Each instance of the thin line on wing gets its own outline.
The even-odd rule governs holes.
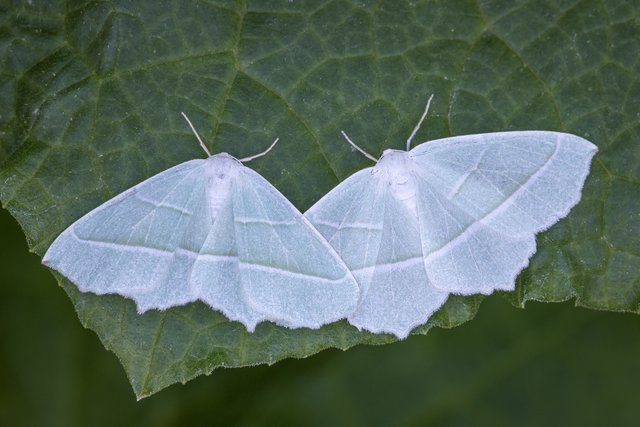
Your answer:
[[[550,164],[558,153],[559,144],[556,144],[556,147],[554,151],[544,164],[533,174],[528,178],[526,182],[515,191],[500,204],[481,218],[477,219],[474,223],[467,227],[464,231],[441,247],[431,252],[425,259],[426,261],[438,256],[450,246],[459,244],[462,238],[466,238],[468,234],[472,233],[486,221],[494,217],[503,212],[513,204],[513,200],[524,191],[528,191],[527,185],[534,180],[548,169]]]
[[[130,192],[128,196],[140,200],[140,193],[142,189],[159,184],[155,181],[157,176],[150,178],[134,187],[137,191],[129,190],[125,193]],[[150,203],[155,207],[145,214],[132,228],[127,239],[127,243],[122,246],[138,246],[140,249],[145,248],[153,250],[153,247],[138,245],[128,245],[136,228],[151,214],[155,215],[157,208],[156,203]],[[119,270],[127,253],[132,251],[128,248],[120,248],[124,249],[117,255],[117,259],[111,264],[111,270]],[[177,187],[183,183],[185,179],[193,174],[196,169],[194,168],[179,179],[175,186],[170,189],[159,204],[163,204],[166,199]],[[103,269],[101,263],[96,263],[90,276],[95,280],[104,275],[107,270]],[[112,219],[118,212],[117,204],[108,202],[109,206],[104,209],[113,208],[114,212],[109,216],[108,220],[103,222],[103,224]],[[148,277],[152,278],[155,277],[155,273],[161,266],[157,264],[148,273]],[[153,223],[150,223],[144,238],[143,245],[147,241]],[[78,239],[82,239],[77,235],[74,224],[71,228],[74,237]],[[95,246],[99,241],[90,239],[83,239],[88,243],[93,242]],[[153,288],[158,284],[150,281],[149,289]],[[181,221],[184,215],[181,211],[179,221]],[[124,196],[120,201],[128,200]],[[110,242],[101,242],[105,244]]]
[[[317,220],[313,220],[315,225],[321,225],[341,230],[350,229],[360,229],[370,231],[378,231],[382,230],[382,226],[377,226],[374,224],[355,222],[347,224],[343,223],[338,223],[325,220]]]
[[[381,208],[376,209],[374,208],[370,210],[370,214],[369,221],[372,221],[376,212],[383,212],[383,221],[382,223],[384,228],[384,223],[385,213],[387,208],[386,199],[379,199],[376,194],[373,202],[377,201],[382,200],[384,204]],[[363,260],[366,262],[368,258],[369,254],[370,244],[373,237],[373,233],[369,233],[367,236]],[[379,240],[376,254],[376,260],[380,250],[380,245],[382,242],[382,232]]]
[[[157,185],[159,181],[166,180],[174,177],[175,172],[169,175],[170,171],[165,172],[150,178],[138,184],[120,195],[109,201],[87,214],[87,218],[107,209],[113,209],[110,215],[99,224],[93,232],[97,231],[107,224],[119,213],[118,206],[121,202],[125,201],[130,197],[137,197],[142,188],[148,188],[147,186]],[[151,213],[156,211],[155,207],[145,214],[133,225],[127,238],[127,243],[130,241],[135,230],[143,220],[147,218]],[[178,181],[165,195],[161,201],[164,201],[168,195],[188,177],[194,172],[191,170],[178,180]],[[90,276],[95,278],[104,273],[100,263],[96,263]],[[76,223],[69,226],[73,237],[88,242],[99,242],[93,240],[80,238],[75,231]],[[117,269],[122,261],[123,253],[121,253],[112,265],[112,268]],[[180,167],[179,164],[176,168]]]
[[[272,226],[285,225],[297,225],[297,222],[294,220],[273,220],[257,218],[245,217],[234,217],[234,221],[239,223],[246,224],[252,224],[254,223],[259,224],[263,224]]]
[[[190,293],[198,297],[199,290],[194,289],[194,285],[192,281],[192,273],[206,239],[206,236],[202,241],[199,250],[197,251],[176,246],[174,250],[174,255],[182,253],[186,254],[192,261],[188,267],[188,271],[186,275],[186,282]],[[186,224],[182,227],[177,226],[183,224],[183,220],[189,221],[194,221],[193,216],[184,212],[182,212],[171,234],[171,237],[169,241],[174,241],[174,237],[178,239],[179,244],[189,244],[193,238],[190,234],[194,232],[188,228],[188,224]],[[197,185],[192,185],[190,189],[189,196],[185,205],[186,206],[192,206],[194,197],[197,191],[202,189]],[[143,243],[147,243],[150,230],[150,227],[149,229]],[[169,273],[162,279],[166,281],[170,277]],[[209,223],[208,228],[209,232],[211,229],[211,223]],[[200,194],[206,196],[206,192]],[[181,233],[177,237],[176,233]]]
[[[452,219],[454,225],[456,225],[455,229],[459,230],[464,227],[462,223],[443,205],[439,197],[436,195],[431,186],[427,183],[424,188],[431,193],[432,197],[437,202],[441,209],[445,214],[443,217],[445,224],[445,231],[450,229],[448,218]],[[454,266],[455,270],[455,278],[458,284],[462,283],[460,271],[458,267],[458,263],[452,262]],[[423,259],[425,267],[425,271],[429,272],[426,264],[428,260],[428,255],[425,256],[423,248]],[[446,197],[443,194],[442,197]]]
[[[529,217],[535,224],[539,223],[537,219],[531,215],[531,213],[519,205],[515,204],[516,205],[512,205],[513,208],[518,210],[523,215]],[[457,196],[463,200],[474,208],[478,211],[482,211],[483,209],[482,207],[476,204],[474,200],[468,197],[461,195]],[[466,209],[462,209],[471,216],[475,218],[475,214]],[[505,195],[500,190],[499,192],[505,197],[511,197]],[[463,207],[459,203],[455,203],[459,207]],[[491,212],[489,212],[485,215],[487,215]]]
[[[77,241],[100,247],[108,248],[120,251],[140,252],[162,256],[172,256],[174,251],[144,246],[140,245],[124,244],[88,239],[78,236],[75,229],[71,229],[71,234]],[[184,249],[188,252],[192,251]]]
[[[472,169],[467,172],[464,176],[462,176],[454,186],[447,198],[450,200],[456,195],[464,184],[473,173],[477,171],[480,163],[484,158],[485,155],[489,148],[488,145],[480,154]]]
[[[226,262],[234,262],[239,260],[239,257],[236,255],[218,255],[203,253],[196,253],[197,256],[199,260],[201,259],[205,261]]]
[[[510,177],[506,175],[498,174],[506,179],[511,181],[516,184],[519,188],[523,188],[523,191],[525,191],[532,196],[537,199],[541,204],[545,205],[553,210],[556,209],[552,206],[545,200],[535,193],[528,189],[524,188],[522,184]],[[493,181],[492,181],[481,171],[478,172],[483,175],[486,179],[489,184],[496,189],[496,191],[506,197],[506,195],[500,190],[498,186],[495,185]]]
[[[156,203],[156,202],[152,200],[142,196],[138,193],[134,193],[134,197],[139,200],[143,202],[151,205],[157,208],[161,207],[176,211],[182,214],[192,215],[194,213],[189,210],[173,204],[165,202],[160,202]]]
[[[386,272],[394,270],[398,268],[408,267],[417,264],[421,263],[423,259],[422,255],[388,263],[374,264],[374,265],[357,268],[350,270],[355,274],[368,274],[374,271]]]
[[[282,248],[284,253],[287,264],[292,264],[296,269],[301,270],[301,269],[296,260],[292,255],[290,249],[286,246],[282,237],[276,229],[269,230],[276,236],[280,243],[280,248]],[[252,190],[263,214],[264,218],[269,218],[268,212],[264,202],[261,198],[255,185],[249,185],[248,188]]]
[[[352,198],[351,203],[350,201],[349,207],[346,211],[340,224],[336,229],[335,227],[335,232],[331,236],[326,239],[329,243],[332,243],[334,239],[338,234],[342,227],[342,224],[344,224],[351,213],[358,204],[355,203],[360,201],[363,196],[364,192],[359,192],[357,197]]]
[[[128,241],[130,241],[134,234],[134,233],[147,217],[151,216],[147,230],[144,238],[144,242],[146,243],[154,221],[158,212],[158,208],[153,209],[140,219],[136,224],[131,227],[131,231],[129,235]],[[190,177],[195,171],[195,169],[188,173],[182,178],[176,184],[171,190],[164,195],[159,204],[160,205],[164,204],[169,196],[173,194],[176,189],[182,185],[188,177]],[[187,204],[189,204],[194,192],[195,187],[191,187]],[[173,227],[172,238],[177,230],[177,227]],[[183,214],[180,214],[181,216],[179,220],[181,220]]]
[[[77,241],[100,247],[112,249],[120,251],[138,252],[165,257],[172,257],[176,253],[183,253],[192,258],[200,258],[211,261],[231,261],[239,259],[236,255],[220,255],[201,253],[185,248],[178,247],[170,250],[150,247],[138,245],[124,244],[94,240],[83,238],[77,235],[74,229],[71,234]]]
[[[338,283],[344,281],[348,274],[346,274],[341,277],[336,279],[332,279],[313,275],[304,273],[296,272],[282,268],[266,265],[248,262],[240,260],[239,263],[242,267],[251,270],[255,270],[267,273],[283,275],[289,277],[321,282],[326,283]]]

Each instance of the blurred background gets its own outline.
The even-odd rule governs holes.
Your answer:
[[[359,346],[348,351],[330,350],[304,360],[286,360],[273,366],[214,371],[210,377],[200,377],[184,385],[174,385],[138,403],[116,356],[104,349],[95,334],[81,327],[69,299],[35,255],[29,253],[20,227],[5,210],[0,210],[0,426],[101,426],[256,425],[409,426],[441,425],[454,426],[547,425],[613,426],[638,425],[638,405],[640,377],[640,317],[636,315],[592,311],[573,307],[572,301],[562,304],[529,303],[525,310],[514,308],[498,296],[487,297],[474,321],[452,330],[435,329],[426,336],[413,336],[403,342],[379,347]]]

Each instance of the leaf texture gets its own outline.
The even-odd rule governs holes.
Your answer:
[[[258,159],[251,165],[303,211],[343,179],[370,163],[349,148],[338,134],[341,128],[368,151],[378,156],[384,148],[402,148],[430,93],[435,93],[431,113],[415,142],[462,134],[529,129],[564,131],[584,137],[599,146],[580,204],[566,218],[537,238],[538,251],[518,281],[517,291],[506,295],[514,304],[524,305],[527,300],[560,301],[574,298],[578,305],[595,309],[640,312],[640,295],[640,110],[640,13],[634,1],[401,1],[210,1],[75,2],[37,1],[0,3],[0,101],[0,201],[21,224],[31,249],[40,256],[63,229],[96,206],[152,175],[184,161],[201,157],[200,149],[179,114],[187,111],[213,152],[228,152],[239,158],[261,151],[276,136],[280,138],[279,154]],[[270,324],[259,325],[254,335],[200,303],[138,316],[133,302],[119,297],[80,293],[73,285],[57,277],[74,304],[81,322],[96,332],[106,347],[117,353],[138,396],[147,396],[175,382],[183,382],[219,367],[273,363],[286,357],[305,357],[327,348],[392,342],[391,336],[364,334],[342,321],[316,330],[289,330]],[[482,297],[453,297],[427,324],[413,332],[423,334],[432,326],[453,327],[474,317]]]

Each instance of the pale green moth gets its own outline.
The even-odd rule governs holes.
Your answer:
[[[359,295],[359,289],[352,275],[336,252],[291,203],[260,175],[241,164],[269,152],[277,140],[264,152],[252,157],[237,159],[226,153],[211,155],[186,116],[185,117],[209,158],[188,161],[155,175],[101,205],[72,224],[54,241],[44,256],[43,263],[59,272],[84,292],[99,294],[118,294],[134,300],[140,313],[153,308],[161,310],[200,300],[231,319],[243,323],[250,332],[263,320],[291,328],[315,328],[346,317],[355,309]]]
[[[546,229],[565,216],[579,200],[596,146],[583,138],[565,133],[541,131],[504,132],[462,136],[433,140],[410,149],[411,141],[426,116],[432,96],[419,122],[406,142],[406,151],[386,149],[378,160],[358,147],[343,133],[349,143],[376,163],[374,167],[362,170],[349,177],[310,208],[305,215],[339,253],[360,285],[361,295],[357,310],[347,318],[356,327],[376,333],[387,332],[404,339],[414,327],[424,324],[446,300],[449,294],[488,294],[495,290],[513,290],[516,276],[525,267],[536,250],[535,234]]]

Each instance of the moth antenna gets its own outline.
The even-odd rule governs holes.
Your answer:
[[[408,151],[410,150],[411,142],[414,137],[421,126],[427,115],[432,100],[434,96],[432,93],[428,100],[424,111],[418,123],[413,130],[407,141],[406,146],[406,150]]]
[[[342,131],[340,131],[349,144],[365,156],[371,160],[377,163],[377,159],[368,153],[358,146],[349,138],[345,132],[341,130]]]
[[[203,142],[195,128],[187,116],[184,112],[181,112],[182,115],[187,122],[191,129],[195,135],[201,146],[209,158],[210,156],[211,158],[211,154]]]
[[[264,151],[255,155],[239,159],[240,162],[247,162],[265,155],[274,147],[279,140],[279,138],[276,138],[272,144]]]

